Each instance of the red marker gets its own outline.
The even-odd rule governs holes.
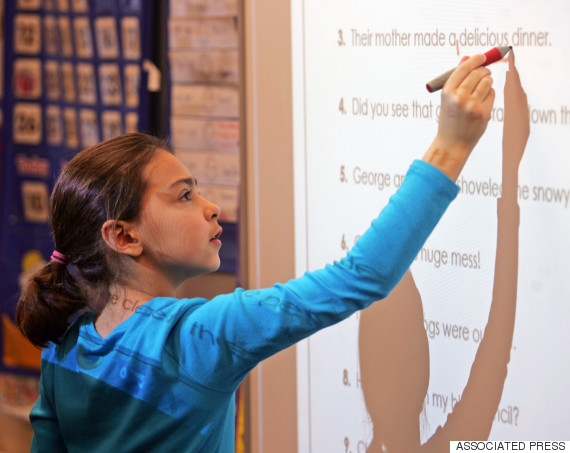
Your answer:
[[[486,56],[486,60],[483,66],[486,66],[500,60],[506,56],[508,52],[512,49],[512,46],[506,46],[504,47],[496,47],[490,50],[484,54]],[[426,84],[426,87],[429,92],[433,92],[437,91],[442,88],[445,83],[449,77],[456,68],[454,68],[442,74]]]

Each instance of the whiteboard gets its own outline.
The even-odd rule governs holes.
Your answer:
[[[568,434],[570,349],[570,285],[566,282],[570,271],[570,178],[570,85],[567,81],[570,5],[565,1],[550,2],[548,8],[531,1],[415,1],[387,2],[360,0],[354,2],[302,0],[292,2],[296,250],[296,275],[336,260],[349,249],[397,189],[413,159],[420,158],[436,135],[440,95],[427,93],[425,83],[458,64],[462,57],[484,52],[496,46],[513,46],[514,61],[501,61],[490,66],[497,96],[488,128],[458,180],[461,191],[391,298],[311,337],[297,347],[299,452],[415,451],[448,448],[450,439],[555,439]]]

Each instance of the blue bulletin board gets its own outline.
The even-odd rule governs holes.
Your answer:
[[[137,0],[17,0],[5,2],[4,98],[3,102],[1,198],[0,215],[0,311],[4,319],[12,317],[22,281],[48,260],[53,248],[48,225],[48,200],[55,178],[62,167],[79,150],[105,139],[130,131],[148,131],[150,103],[145,69],[153,43],[152,29],[149,23],[154,2]],[[5,342],[9,340],[5,328],[0,337],[0,351],[5,351]],[[0,371],[15,368],[8,364],[0,354]]]

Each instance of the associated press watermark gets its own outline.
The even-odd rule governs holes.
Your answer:
[[[450,441],[450,452],[471,451],[482,451],[486,452],[499,451],[567,451],[570,453],[570,441]]]

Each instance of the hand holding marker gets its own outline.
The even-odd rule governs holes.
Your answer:
[[[505,47],[496,47],[490,50],[484,54],[486,56],[486,60],[483,66],[486,66],[500,60],[506,56],[508,52],[512,49],[512,46],[507,46]],[[445,83],[449,77],[455,69],[455,67],[437,77],[432,80],[426,84],[426,87],[429,92],[433,92],[437,91],[442,88]]]

